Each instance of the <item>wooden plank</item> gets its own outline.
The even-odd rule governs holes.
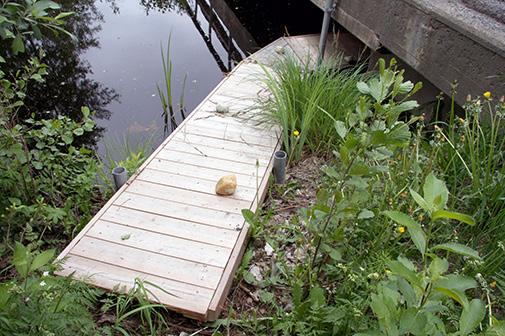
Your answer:
[[[127,191],[137,194],[143,195],[184,204],[192,204],[199,207],[241,214],[241,209],[247,209],[251,206],[249,202],[232,199],[225,197],[186,190],[148,182],[136,179],[138,180],[133,181]]]
[[[220,149],[224,149],[232,151],[243,152],[250,154],[268,158],[269,154],[269,151],[266,151],[263,147],[257,146],[250,144],[234,142],[230,141],[193,134],[188,134],[178,133],[175,137],[176,140],[179,141],[197,145],[206,145],[206,146]]]
[[[126,190],[116,201],[115,205],[132,209],[139,210],[165,216],[213,226],[231,229],[240,229],[243,225],[244,220],[242,215],[234,213],[197,207],[193,205],[177,203],[132,193]]]
[[[154,214],[132,209],[111,206],[109,210],[102,216],[101,220],[103,220],[149,231],[192,240],[232,248],[239,234],[235,229],[222,228],[191,222]],[[138,180],[133,183],[138,183]]]
[[[207,317],[208,320],[214,320],[218,318],[222,309],[226,296],[230,289],[234,278],[233,276],[241,262],[247,243],[249,230],[249,226],[246,222],[238,238],[227,265],[223,273],[223,275],[215,294],[209,306],[209,313]],[[264,175],[259,188],[260,195],[253,201],[251,208],[252,211],[256,211],[259,206],[263,201],[266,195],[269,177],[268,175]],[[271,171],[273,167],[273,157],[272,157],[267,171]],[[280,140],[275,149],[275,151],[279,150],[281,146]]]
[[[215,293],[209,306],[209,312],[207,318],[209,320],[214,320],[218,318],[223,307],[224,302],[233,282],[235,272],[240,264],[242,258],[246,248],[249,231],[249,224],[246,224],[242,230],[230,257],[230,259],[226,267]]]
[[[234,125],[229,125],[229,127],[220,129],[192,124],[184,127],[182,132],[190,134],[204,135],[209,137],[253,145],[270,148],[274,146],[277,140],[272,134],[268,136],[264,135],[263,136],[249,133],[247,128],[243,127],[241,130],[237,131],[237,127]]]
[[[204,157],[209,157],[238,162],[249,164],[256,164],[257,159],[260,165],[261,166],[266,166],[268,164],[269,158],[265,158],[265,156],[261,156],[252,154],[245,152],[240,152],[228,150],[226,149],[209,147],[204,144],[197,144],[195,145],[179,141],[174,140],[165,146],[164,151],[169,151],[167,152],[175,151],[193,154],[196,155],[200,155]]]
[[[215,289],[219,282],[222,273],[222,269],[218,267],[188,261],[138,249],[85,236],[78,243],[72,250],[71,254],[98,261],[118,266],[127,269],[137,271],[172,280],[210,289]]]
[[[195,178],[187,176],[183,178],[179,175],[151,169],[144,169],[138,178],[140,180],[183,189],[190,191],[192,191],[215,195],[215,189],[216,181],[207,180],[199,178]],[[227,198],[251,202],[253,200],[256,194],[256,190],[242,184],[241,180],[237,180],[238,185],[235,194],[231,196],[227,196]]]
[[[190,177],[200,179],[207,180],[215,184],[221,177],[230,173],[215,169],[198,166],[162,159],[156,159],[147,167],[150,169],[168,173],[179,176],[181,178]],[[237,180],[238,186],[256,190],[259,183],[259,178],[256,177],[256,174],[250,175],[235,173]],[[245,204],[249,203],[246,201],[241,201],[234,198],[232,200],[237,202],[238,206],[243,209]],[[221,200],[230,199],[224,197],[218,196]],[[191,184],[188,188],[193,188]],[[210,196],[216,196],[218,195],[213,194]],[[203,191],[208,193],[208,190]]]
[[[162,159],[189,165],[209,168],[222,171],[224,176],[227,173],[233,173],[251,176],[261,175],[264,174],[266,167],[261,165],[257,166],[255,160],[249,163],[245,163],[216,158],[199,154],[188,153],[164,150],[159,152],[158,159]]]
[[[127,269],[110,264],[73,255],[69,255],[66,259],[62,270],[58,273],[63,276],[72,276],[87,283],[109,290],[115,288],[122,292],[126,292],[134,286],[135,279],[139,279],[145,282],[149,282],[157,286],[153,286],[146,283],[143,284],[155,295],[149,297],[155,302],[162,303],[177,311],[187,314],[189,313],[204,317],[207,312],[208,304],[215,290],[213,290],[175,281],[168,279],[137,271]],[[161,290],[155,287],[158,286],[164,290]]]
[[[231,250],[229,248],[218,246],[181,238],[143,230],[101,220],[93,227],[89,230],[86,236],[103,240],[113,243],[131,247],[139,250],[143,250],[167,256],[218,267],[224,268],[228,260]]]

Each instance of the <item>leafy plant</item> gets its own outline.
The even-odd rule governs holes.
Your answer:
[[[426,178],[423,188],[423,197],[411,188],[410,193],[418,205],[426,212],[430,219],[425,229],[416,220],[401,212],[395,211],[384,211],[385,215],[406,229],[415,246],[422,256],[422,262],[419,267],[412,261],[404,257],[400,257],[395,261],[388,262],[390,276],[389,280],[381,282],[377,287],[377,293],[371,296],[371,307],[378,320],[381,332],[387,335],[430,334],[448,334],[450,327],[444,319],[451,310],[455,309],[453,303],[446,300],[454,301],[462,307],[458,329],[458,335],[467,335],[473,332],[479,325],[486,315],[486,308],[484,302],[479,299],[469,300],[465,294],[467,290],[476,288],[478,284],[474,279],[456,273],[446,274],[450,266],[448,259],[440,257],[435,253],[440,251],[457,254],[470,258],[480,259],[478,253],[472,249],[462,244],[454,242],[448,242],[430,246],[430,241],[437,223],[443,220],[456,220],[471,225],[475,224],[472,217],[459,213],[446,210],[449,194],[445,183],[431,174]]]
[[[12,260],[13,265],[18,273],[16,278],[0,284],[0,335],[57,335],[68,334],[91,335],[96,333],[95,325],[90,310],[96,299],[97,291],[91,290],[69,278],[54,277],[50,275],[51,267],[49,263],[54,257],[54,250],[49,250],[39,253],[34,253],[20,243],[16,243]]]
[[[62,7],[56,2],[44,0],[27,0],[22,2],[14,1],[2,1],[0,8],[0,38],[11,42],[11,50],[14,55],[24,52],[26,40],[29,35],[39,39],[42,37],[42,30],[48,30],[55,34],[62,33],[67,35],[75,39],[75,37],[63,28],[64,18],[74,13],[68,12],[55,12]],[[0,62],[4,59],[0,56]]]

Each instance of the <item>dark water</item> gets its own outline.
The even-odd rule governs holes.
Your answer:
[[[176,104],[179,100],[185,75],[187,77],[184,104],[189,114],[234,65],[247,55],[288,32],[292,35],[317,32],[320,28],[322,13],[308,0],[287,1],[265,0],[254,1],[240,0],[121,0],[117,1],[65,0],[62,6],[77,13],[70,23],[70,29],[80,39],[78,44],[59,39],[55,42],[47,42],[49,64],[54,70],[45,87],[41,88],[39,94],[50,98],[35,98],[33,104],[42,110],[54,108],[57,113],[77,114],[80,106],[87,105],[97,112],[96,121],[103,130],[94,136],[100,154],[126,137],[133,144],[151,139],[154,146],[160,143],[164,136],[160,101],[155,84],[163,85],[163,77],[161,55],[161,43],[165,48],[171,35],[170,55],[173,65],[173,96]]]

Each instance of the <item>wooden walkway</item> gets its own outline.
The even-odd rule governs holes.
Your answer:
[[[261,81],[265,74],[258,62],[270,66],[279,55],[288,52],[305,56],[307,49],[299,44],[305,39],[297,37],[280,39],[240,63],[159,147],[119,191],[107,203],[57,258],[62,261],[62,270],[57,273],[63,276],[73,275],[77,279],[109,290],[126,291],[132,288],[136,278],[155,284],[164,290],[147,286],[153,293],[151,299],[187,316],[201,320],[212,320],[218,318],[245,248],[249,228],[241,214],[242,209],[256,210],[265,195],[273,163],[273,153],[280,148],[279,131],[264,125],[258,126],[250,118],[258,97],[267,93]],[[219,178],[230,173],[237,174],[238,188],[232,197],[215,196],[215,184]],[[218,103],[229,107],[230,112],[223,114],[215,112]]]

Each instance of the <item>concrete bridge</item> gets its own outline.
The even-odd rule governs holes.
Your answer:
[[[499,0],[337,0],[332,16],[337,22],[374,51],[381,51],[386,48],[424,77],[438,89],[450,95],[452,83],[456,80],[458,84],[456,100],[461,104],[465,101],[467,94],[478,95],[490,90],[494,96],[505,95],[505,1]],[[310,0],[324,10],[325,0]]]

